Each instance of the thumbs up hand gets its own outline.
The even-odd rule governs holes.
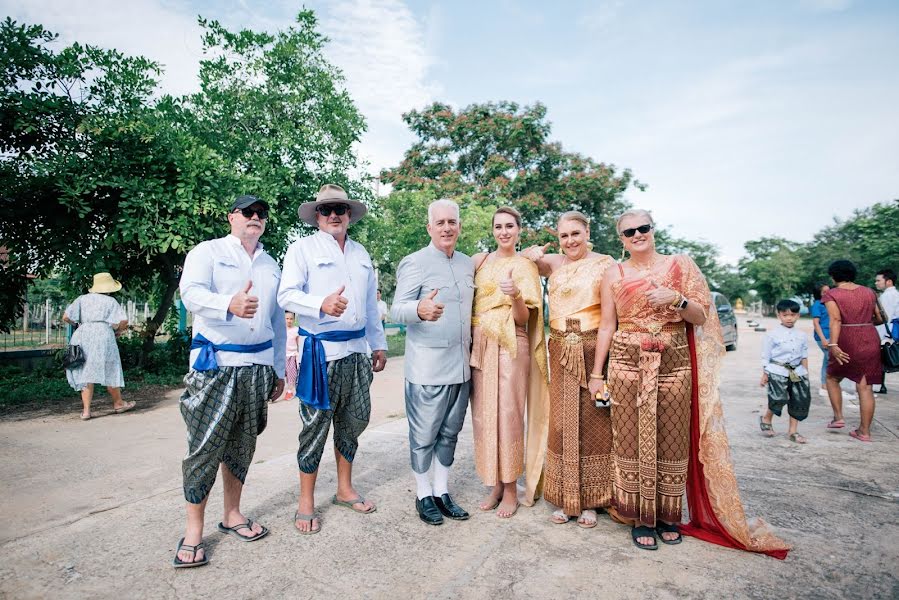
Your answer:
[[[520,295],[520,291],[513,279],[512,268],[508,268],[507,276],[499,282],[499,286],[502,293],[515,299]]]
[[[346,285],[341,285],[340,288],[331,294],[325,297],[322,303],[321,310],[324,313],[336,317],[340,317],[346,310],[348,303],[348,299],[342,295],[345,289]]]
[[[252,281],[248,281],[244,289],[233,296],[229,304],[228,311],[238,317],[245,318],[252,318],[257,310],[259,302],[258,297],[249,295],[252,285]]]
[[[664,287],[659,286],[654,280],[649,280],[650,288],[645,292],[648,302],[653,308],[660,309],[664,309],[671,306],[675,300],[680,299],[680,294],[674,290]]]
[[[548,243],[542,246],[533,245],[527,248],[520,253],[520,255],[534,262],[536,262],[544,258],[546,253],[553,243]]]
[[[420,300],[417,309],[418,316],[424,321],[436,321],[442,316],[445,304],[435,301],[439,289],[435,289]]]

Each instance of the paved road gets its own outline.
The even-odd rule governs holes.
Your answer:
[[[0,507],[6,517],[0,524],[0,598],[189,598],[219,595],[230,598],[331,597],[602,598],[748,597],[759,598],[899,598],[899,510],[899,377],[890,376],[891,395],[879,397],[873,443],[865,444],[823,429],[830,415],[826,400],[815,396],[810,416],[802,428],[811,443],[799,447],[781,435],[771,440],[760,437],[756,421],[766,402],[758,383],[761,334],[741,326],[739,351],[727,355],[722,376],[722,389],[733,455],[748,514],[762,516],[796,547],[786,562],[721,548],[688,538],[683,545],[646,553],[632,546],[627,530],[603,517],[593,531],[549,523],[550,507],[541,502],[505,522],[488,513],[475,515],[470,521],[429,528],[415,518],[402,399],[402,359],[392,359],[373,385],[374,415],[357,458],[356,485],[379,504],[379,511],[366,517],[327,504],[335,484],[333,457],[325,454],[317,497],[324,527],[318,536],[298,536],[290,525],[296,498],[296,403],[271,405],[268,431],[262,436],[245,494],[245,511],[272,528],[273,534],[260,543],[242,544],[213,530],[221,509],[220,489],[214,490],[209,509],[206,540],[213,563],[199,570],[175,571],[168,565],[184,524],[179,463],[186,444],[175,392],[137,412],[80,422],[76,414],[0,422],[0,477],[4,483]],[[484,491],[474,475],[470,429],[463,432],[451,484],[460,503],[473,509]],[[849,409],[846,416],[851,425],[858,412]],[[812,352],[812,373],[821,357]]]

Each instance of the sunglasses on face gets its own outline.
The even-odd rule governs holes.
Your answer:
[[[651,224],[646,224],[635,228],[631,228],[625,229],[621,231],[621,235],[627,238],[631,238],[638,232],[642,234],[646,234],[654,228]]]
[[[252,218],[254,214],[258,215],[259,219],[263,220],[267,219],[268,215],[268,210],[264,208],[245,207],[234,212],[240,212],[245,218],[250,219]]]
[[[349,210],[349,206],[345,204],[331,204],[327,205],[316,207],[316,211],[323,216],[328,217],[333,213],[338,216],[343,216]]]

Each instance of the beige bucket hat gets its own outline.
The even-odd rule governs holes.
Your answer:
[[[113,293],[122,289],[122,284],[118,281],[113,279],[110,273],[106,272],[98,273],[93,276],[93,286],[88,289],[88,293]]]
[[[325,184],[319,190],[314,201],[307,202],[301,205],[298,210],[299,218],[306,223],[314,227],[318,226],[316,210],[319,206],[330,204],[345,204],[349,206],[351,210],[351,217],[349,223],[353,224],[359,221],[367,212],[366,206],[361,202],[349,199],[345,190],[341,187],[335,184]]]

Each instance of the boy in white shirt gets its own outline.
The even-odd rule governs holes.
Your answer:
[[[790,440],[803,445],[807,440],[798,433],[798,424],[808,416],[810,401],[810,389],[808,377],[808,345],[807,336],[794,327],[799,318],[800,308],[799,304],[792,300],[780,300],[776,306],[777,313],[780,324],[767,334],[764,342],[762,356],[763,372],[760,385],[767,388],[768,408],[765,415],[760,418],[760,428],[767,437],[774,437],[772,422],[774,415],[781,416],[782,408],[786,405],[790,420],[788,436]]]

